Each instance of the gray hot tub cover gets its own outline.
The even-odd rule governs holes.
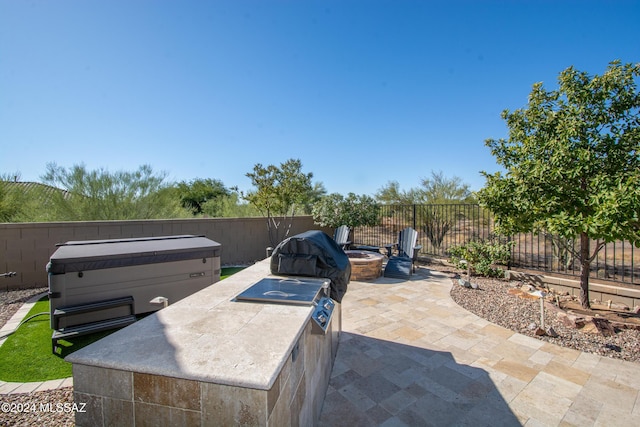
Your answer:
[[[281,242],[275,249],[272,255],[270,265],[272,274],[281,275],[291,275],[327,278],[331,280],[330,291],[330,297],[337,302],[341,302],[350,280],[351,270],[349,259],[345,253],[330,236],[319,230],[311,230],[290,237]]]
[[[186,235],[178,235],[176,236],[164,236],[141,238],[102,240],[74,241],[58,244],[58,248],[51,257],[47,267],[48,274],[61,274],[84,271],[178,261],[219,256],[221,245],[202,236]]]

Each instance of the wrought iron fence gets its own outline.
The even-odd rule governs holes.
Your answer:
[[[420,255],[447,258],[449,247],[461,245],[472,240],[491,240],[499,237],[495,235],[492,214],[476,204],[416,204],[414,205],[380,205],[380,225],[369,227],[358,227],[353,232],[353,240],[358,244],[383,247],[396,241],[400,230],[410,226],[419,232],[418,242],[422,247]],[[550,235],[529,233],[522,233],[506,239],[514,242],[510,265],[522,268],[575,276],[580,275],[580,263],[571,254],[573,249],[579,249],[579,239],[552,239]],[[591,277],[631,284],[640,284],[640,251],[627,241],[619,241],[608,244],[601,250],[591,266]]]

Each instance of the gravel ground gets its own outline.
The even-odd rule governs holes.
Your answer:
[[[491,279],[480,277],[472,277],[471,282],[479,285],[479,289],[476,290],[460,286],[457,279],[452,275],[453,286],[451,291],[451,295],[455,302],[469,311],[491,322],[519,333],[562,346],[598,355],[640,363],[640,331],[633,329],[616,329],[616,333],[612,336],[607,337],[596,331],[588,332],[582,329],[569,328],[556,318],[556,314],[545,308],[545,326],[547,330],[550,326],[557,333],[558,337],[544,336],[536,336],[531,324],[540,325],[540,304],[537,300],[523,299],[515,295],[508,294],[508,290],[522,287],[525,283],[517,281],[509,281],[502,279]]]
[[[74,426],[73,387],[68,387],[61,389],[21,394],[0,395],[0,400],[2,407],[0,414],[0,426],[36,426],[61,427]],[[77,409],[82,409],[78,405]]]
[[[0,426],[40,426],[63,427],[74,425],[73,388],[69,387],[62,389],[20,394],[0,394]],[[34,296],[47,291],[47,287],[34,289],[0,292],[0,327],[4,325],[27,300]]]

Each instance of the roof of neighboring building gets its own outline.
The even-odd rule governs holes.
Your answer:
[[[7,189],[19,189],[26,193],[26,192],[37,191],[41,191],[48,196],[57,192],[62,192],[65,198],[70,194],[68,191],[51,186],[46,184],[35,182],[6,181],[0,181]]]

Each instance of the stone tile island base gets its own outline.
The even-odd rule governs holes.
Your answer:
[[[332,320],[326,335],[312,333],[311,319],[312,307],[306,307],[234,302],[231,298],[269,273],[264,261],[217,283],[138,322],[70,355],[67,359],[73,363],[74,397],[76,403],[86,403],[85,412],[76,414],[76,426],[302,426],[315,425],[319,417],[336,353],[341,325],[341,306],[336,304]]]

